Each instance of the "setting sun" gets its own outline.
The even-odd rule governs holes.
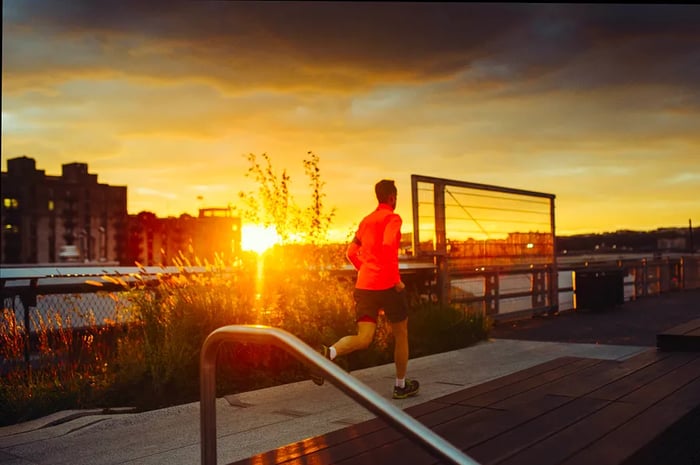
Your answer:
[[[254,225],[248,224],[242,226],[241,249],[248,251],[253,251],[260,254],[281,241],[274,227],[266,227],[259,225]]]

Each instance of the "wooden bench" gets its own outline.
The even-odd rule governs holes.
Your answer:
[[[700,318],[682,324],[657,334],[657,346],[660,350],[669,351],[700,351]]]
[[[678,439],[686,429],[696,427],[700,413],[700,353],[663,352],[652,349],[622,362],[570,357],[561,358],[432,400],[405,410],[481,464],[503,464],[630,465],[660,463],[693,464],[692,460],[700,460],[700,441]],[[266,464],[436,464],[439,460],[381,420],[376,418],[334,432],[310,438],[240,461],[236,465],[259,463]],[[652,457],[673,457],[673,461],[650,462]],[[675,449],[664,451],[665,444],[675,444]]]

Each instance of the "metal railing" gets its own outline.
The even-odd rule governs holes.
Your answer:
[[[482,267],[454,266],[449,270],[450,290],[450,301],[484,313],[494,320],[524,318],[556,309],[564,311],[575,309],[575,292],[571,273],[598,269],[624,271],[623,293],[626,301],[666,293],[700,288],[700,254],[686,255],[682,254],[653,258],[640,255],[636,257],[602,255],[559,257],[555,280],[551,267],[546,264],[538,264],[531,267],[497,266]],[[67,326],[77,330],[95,325],[103,327],[105,319],[114,320],[118,306],[128,306],[127,295],[121,286],[104,282],[102,288],[87,284],[86,280],[99,280],[103,274],[132,281],[131,274],[139,274],[144,281],[155,282],[160,274],[178,275],[184,270],[174,267],[118,267],[114,268],[86,267],[24,267],[0,268],[0,293],[2,308],[14,312],[16,320],[26,331],[24,364],[29,366],[31,354],[36,353],[35,318],[42,317],[49,323],[48,314],[59,313]],[[401,275],[405,283],[423,297],[431,299],[438,294],[435,265],[418,262],[401,263]],[[192,267],[185,270],[189,274],[206,273],[203,267]],[[351,277],[354,271],[348,268],[338,272]],[[557,300],[552,300],[552,289],[557,291]],[[4,360],[0,359],[0,372]]]
[[[655,295],[700,288],[700,255],[680,255],[655,258],[629,258],[600,255],[596,257],[560,257],[555,276],[549,264],[534,264],[530,266],[450,266],[448,276],[451,287],[449,297],[451,303],[467,305],[476,311],[482,311],[494,320],[525,317],[554,311],[576,309],[575,304],[579,291],[574,284],[577,273],[593,271],[610,271],[622,273],[623,281],[619,290],[627,301]],[[551,299],[553,290],[557,295],[556,301]]]
[[[200,356],[200,416],[201,438],[201,464],[206,465],[217,465],[216,418],[216,383],[215,379],[217,351],[223,342],[243,342],[274,345],[285,350],[304,363],[309,363],[323,373],[324,377],[350,397],[420,444],[429,452],[454,464],[477,465],[479,464],[444,439],[402,410],[393,405],[370,388],[321,355],[295,336],[281,329],[256,325],[232,325],[219,328],[208,335],[203,344]]]
[[[559,257],[556,275],[549,264],[537,264],[529,266],[467,266],[456,263],[450,266],[448,275],[450,287],[449,302],[464,304],[473,304],[494,318],[544,312],[557,305],[563,294],[575,291],[572,284],[561,286],[559,276],[567,274],[570,282],[572,272],[593,269],[619,269],[625,272],[625,294],[633,299],[670,292],[700,288],[700,255],[678,255],[658,258],[630,258],[608,255],[572,257]],[[122,297],[125,288],[105,281],[100,288],[86,284],[87,280],[99,281],[103,275],[121,278],[128,282],[133,281],[132,274],[139,274],[142,281],[156,281],[159,275],[178,275],[184,271],[175,267],[147,267],[143,269],[132,267],[103,268],[95,267],[71,267],[55,268],[30,266],[23,268],[0,268],[0,292],[3,308],[14,310],[18,321],[23,323],[27,332],[31,333],[37,329],[31,320],[30,314],[43,314],[48,310],[57,311],[64,316],[70,316],[71,325],[77,327],[93,324],[93,320],[87,321],[83,315],[94,316],[95,324],[102,325],[105,319],[114,319],[116,303],[114,297]],[[438,296],[435,265],[421,262],[408,262],[400,264],[402,279],[408,284],[413,284],[417,291],[430,293],[427,297]],[[207,273],[203,267],[192,267],[185,270],[189,274]],[[338,271],[339,275],[352,276],[355,271],[348,268]],[[471,281],[469,289],[461,289],[465,281]],[[553,294],[558,292],[558,298],[554,301]]]

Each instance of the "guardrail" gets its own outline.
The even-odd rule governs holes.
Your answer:
[[[651,258],[638,258],[628,259],[611,256],[594,259],[581,258],[577,261],[560,259],[557,267],[555,284],[550,264],[535,264],[528,266],[456,266],[449,269],[450,291],[450,302],[472,306],[473,310],[482,311],[495,320],[515,318],[579,308],[584,292],[606,292],[610,289],[595,289],[588,286],[576,286],[577,274],[583,275],[589,272],[612,272],[622,274],[621,288],[617,290],[624,300],[631,300],[670,292],[700,288],[700,254]],[[556,299],[552,290],[556,291]]]
[[[587,257],[559,257],[555,284],[551,265],[470,267],[458,266],[449,271],[451,289],[450,298],[451,303],[474,304],[493,318],[508,317],[530,313],[534,314],[555,310],[574,309],[572,295],[575,291],[572,272],[588,270],[621,270],[624,274],[624,294],[628,300],[674,291],[700,288],[700,254],[645,258],[629,258],[609,256]],[[40,313],[50,308],[70,316],[74,327],[114,318],[115,297],[119,298],[124,290],[121,286],[104,282],[100,288],[85,283],[90,279],[97,280],[104,275],[120,277],[126,281],[133,281],[132,275],[138,274],[142,281],[157,281],[158,275],[175,275],[181,273],[206,273],[207,269],[196,267],[183,269],[175,267],[32,267],[0,268],[0,291],[3,301],[3,308],[13,309],[31,334],[33,330],[29,313]],[[424,293],[429,298],[438,295],[435,266],[428,263],[401,263],[401,278],[419,294]],[[81,314],[94,313],[94,320],[84,322]],[[353,270],[340,270],[340,274],[352,274]],[[78,314],[72,314],[73,309],[79,310]]]
[[[555,284],[551,266],[542,264],[529,267],[500,266],[480,267],[461,267],[450,270],[451,302],[468,305],[494,319],[522,318],[554,311],[564,311],[576,308],[575,271],[605,269],[622,271],[624,275],[623,288],[624,300],[630,300],[662,293],[700,288],[700,254],[657,257],[638,257],[631,258],[608,256],[559,257]],[[204,273],[208,271],[201,267],[180,268],[176,267],[23,267],[0,268],[0,291],[4,308],[15,312],[17,322],[22,322],[30,336],[36,329],[30,315],[42,314],[50,310],[70,317],[72,328],[77,329],[95,324],[101,325],[105,318],[113,318],[116,305],[127,304],[122,286],[104,282],[100,288],[87,284],[88,279],[96,280],[103,275],[120,277],[127,281],[133,280],[133,274],[138,274],[142,280],[156,282],[159,275],[185,273]],[[419,294],[431,299],[438,294],[435,266],[428,263],[401,263],[402,279]],[[29,337],[26,342],[25,363],[29,365],[29,360],[34,344]],[[339,273],[352,274],[353,270],[340,270]],[[94,319],[84,317],[94,314]],[[557,292],[552,292],[553,283]]]
[[[201,461],[202,465],[217,465],[216,420],[216,410],[215,406],[216,394],[216,355],[221,344],[225,342],[243,342],[265,344],[272,344],[288,352],[300,361],[311,364],[323,372],[325,378],[350,397],[423,446],[427,451],[452,463],[464,465],[479,465],[475,461],[424,425],[389,402],[363,383],[332,363],[295,336],[283,330],[266,326],[246,325],[230,325],[214,330],[204,341],[200,356],[200,405]]]

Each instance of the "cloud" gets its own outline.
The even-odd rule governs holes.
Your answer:
[[[142,187],[135,188],[135,194],[142,196],[150,196],[163,198],[170,199],[176,199],[177,195],[173,193],[169,192],[165,192],[154,189]]]
[[[573,80],[581,85],[602,85],[612,78],[624,82],[657,82],[661,77],[669,84],[692,86],[698,76],[698,38],[692,28],[700,18],[697,8],[680,5],[653,8],[642,5],[435,4],[292,2],[273,3],[261,2],[83,2],[27,1],[4,7],[3,62],[14,71],[9,78],[50,70],[55,75],[62,73],[99,73],[109,71],[161,81],[198,78],[234,93],[250,87],[271,88],[357,89],[388,82],[422,82],[449,79],[459,75],[487,81],[505,81],[554,86]],[[58,39],[63,49],[46,46]],[[581,74],[581,58],[590,61]],[[665,66],[645,67],[651,61]]]
[[[700,183],[700,172],[686,172],[682,173],[678,173],[665,179],[664,182],[667,184],[688,184],[692,183],[696,188]]]
[[[400,182],[405,216],[410,214],[407,178],[414,173],[556,193],[566,209],[590,211],[582,205],[639,201],[627,210],[644,210],[642,201],[661,194],[676,206],[682,196],[691,197],[700,143],[700,33],[700,8],[690,5],[266,2],[173,2],[24,0],[3,3],[3,156],[37,156],[40,167],[56,173],[62,163],[87,160],[103,182],[130,186],[130,207],[164,209],[163,203],[149,208],[150,190],[174,194],[178,199],[163,197],[171,214],[196,205],[197,185],[220,186],[206,195],[207,202],[224,205],[247,187],[243,154],[266,152],[295,175],[296,184],[304,186],[301,161],[309,149],[319,154],[329,178],[329,202],[351,217],[373,202],[371,186],[378,176],[393,176]]]

